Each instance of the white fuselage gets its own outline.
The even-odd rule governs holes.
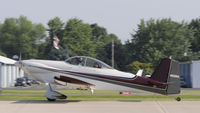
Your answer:
[[[106,82],[88,78],[83,77],[79,74],[70,74],[66,72],[68,72],[83,73],[99,75],[111,76],[116,77],[120,77],[130,79],[135,77],[137,75],[130,73],[119,71],[115,69],[100,68],[96,68],[84,66],[72,65],[63,61],[59,61],[41,60],[23,60],[22,63],[22,67],[24,71],[35,79],[41,81],[48,83],[54,83],[54,77],[57,76],[64,76],[80,80],[95,85],[95,89],[98,90],[109,90],[128,91],[133,91],[133,88],[131,88],[119,85]]]

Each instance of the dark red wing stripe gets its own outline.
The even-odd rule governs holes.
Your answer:
[[[57,80],[59,80],[64,82],[77,84],[88,85],[93,85],[91,84],[86,82],[76,79],[69,77],[63,76],[59,76],[61,77],[53,77]]]

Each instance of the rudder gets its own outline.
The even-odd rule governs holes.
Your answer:
[[[176,94],[180,93],[180,78],[179,63],[177,61],[167,58],[163,59],[162,59],[159,65],[151,76],[151,79],[164,83],[167,83],[168,86],[167,86],[165,94]]]
[[[170,67],[171,61],[171,59],[167,58],[163,59],[162,59],[160,63],[156,69],[151,76],[151,79],[161,82],[167,83],[168,78],[169,74]]]
[[[168,85],[167,90],[167,94],[179,94],[180,92],[180,69],[179,71],[180,67],[179,69],[179,63],[177,61],[173,60],[171,60],[171,64],[170,68],[169,75],[167,83]]]

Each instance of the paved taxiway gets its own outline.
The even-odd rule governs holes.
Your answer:
[[[175,101],[58,101],[54,102],[40,101],[28,101],[22,100],[24,101],[0,101],[0,113],[199,113],[200,109],[200,101],[183,101],[179,102]]]

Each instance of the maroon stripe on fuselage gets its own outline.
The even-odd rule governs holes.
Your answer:
[[[149,78],[145,78],[143,77],[137,76],[134,78],[129,78],[117,77],[105,75],[101,75],[91,74],[86,73],[72,72],[66,71],[64,72],[70,73],[82,75],[87,76],[99,78],[109,80],[121,82],[132,84],[142,85],[145,86],[158,88],[165,89],[167,86],[167,84],[159,82],[160,81],[156,81]]]
[[[32,66],[33,67],[40,68],[51,71],[64,73],[67,74],[73,74],[74,76],[77,75],[81,77],[91,78],[96,79],[94,78],[101,79],[103,81],[108,80],[115,81],[115,83],[118,82],[126,83],[130,84],[137,85],[145,86],[153,88],[166,89],[168,84],[157,81],[154,80],[149,78],[145,78],[143,77],[137,76],[133,78],[128,78],[120,77],[105,75],[95,74],[85,73],[75,72],[64,70],[60,70],[49,68],[42,67]]]

